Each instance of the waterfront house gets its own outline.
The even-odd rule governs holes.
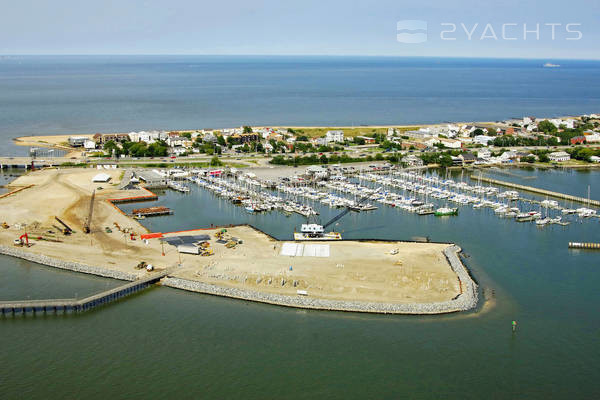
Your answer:
[[[560,152],[555,152],[548,154],[550,161],[555,162],[560,162],[569,161],[571,156],[567,153],[563,151],[558,151]]]
[[[590,161],[596,163],[600,163],[600,157],[596,156],[591,156],[590,159]]]
[[[88,139],[88,137],[82,136],[73,136],[68,138],[68,142],[70,146],[75,147],[80,147],[84,146],[85,141],[89,140]]]
[[[330,131],[327,131],[326,134],[325,138],[327,142],[328,143],[332,142],[339,143],[343,143],[344,141],[344,132],[341,130],[334,130]]]
[[[96,149],[96,142],[92,140],[86,139],[86,140],[83,145],[84,149],[88,150],[92,150]]]
[[[491,157],[491,151],[487,149],[482,149],[477,152],[478,153],[478,157],[483,159],[487,159]]]
[[[476,160],[475,154],[467,152],[459,155],[458,158],[460,158],[463,165],[471,164],[475,162]]]
[[[402,162],[406,163],[407,165],[412,167],[417,166],[423,166],[424,164],[422,159],[414,155],[409,155],[402,158]]]

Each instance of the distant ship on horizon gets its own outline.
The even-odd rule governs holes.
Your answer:
[[[560,66],[559,64],[555,64],[548,62],[544,64],[543,67],[548,68],[559,68]]]

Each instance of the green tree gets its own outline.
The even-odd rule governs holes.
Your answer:
[[[226,142],[225,138],[221,135],[217,136],[217,143],[222,146],[226,146]]]
[[[485,132],[481,128],[477,128],[471,133],[471,137],[480,136],[480,135],[484,135]]]
[[[218,156],[215,156],[211,158],[210,165],[213,166],[222,166],[223,164],[219,158]]]
[[[253,133],[252,127],[248,126],[243,126],[243,133]]]
[[[543,132],[549,134],[554,134],[557,132],[557,128],[554,124],[547,120],[546,120],[539,122],[537,126],[538,131]]]

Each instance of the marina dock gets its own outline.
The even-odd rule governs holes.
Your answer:
[[[510,182],[502,181],[494,179],[472,175],[470,178],[475,181],[479,181],[512,188],[520,190],[538,194],[552,197],[564,200],[577,202],[598,207],[600,207],[600,201],[585,198],[561,193],[529,186],[517,184]]]
[[[174,214],[172,210],[166,207],[158,206],[154,207],[135,209],[131,212],[135,216],[140,216],[147,217],[158,216],[169,215]]]
[[[151,274],[146,277],[96,294],[82,299],[59,299],[37,300],[12,301],[0,302],[0,315],[8,315],[34,313],[58,313],[79,312],[86,311],[98,306],[111,302],[138,292],[147,288],[158,282],[171,272],[168,268],[167,270]]]
[[[594,243],[574,242],[569,242],[568,246],[569,248],[578,249],[591,249],[600,250],[600,243]]]

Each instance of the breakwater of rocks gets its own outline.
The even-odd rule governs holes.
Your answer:
[[[163,285],[175,288],[207,294],[216,295],[289,307],[335,311],[358,312],[393,314],[439,314],[470,310],[476,307],[478,300],[477,286],[464,265],[457,256],[461,249],[457,246],[450,246],[443,251],[456,275],[460,281],[461,293],[450,301],[431,303],[382,303],[320,299],[301,295],[281,295],[236,288],[232,288],[179,278],[167,277],[162,280]]]
[[[477,284],[472,279],[467,269],[457,256],[461,250],[458,246],[454,245],[445,249],[444,253],[452,269],[456,273],[460,283],[461,293],[453,299],[444,302],[426,303],[389,303],[367,302],[320,299],[301,295],[284,295],[267,293],[244,289],[226,287],[168,276],[161,281],[164,286],[196,292],[270,304],[282,306],[319,310],[395,314],[435,314],[450,313],[474,309],[478,302]],[[70,262],[30,252],[17,248],[0,245],[0,254],[6,255],[57,268],[122,280],[132,281],[137,279],[139,275],[74,262]]]
[[[71,271],[84,273],[121,280],[132,281],[137,279],[139,275],[100,267],[87,265],[75,262],[71,262],[65,261],[39,254],[26,251],[19,248],[0,245],[0,254],[11,256],[19,258],[40,264]]]

